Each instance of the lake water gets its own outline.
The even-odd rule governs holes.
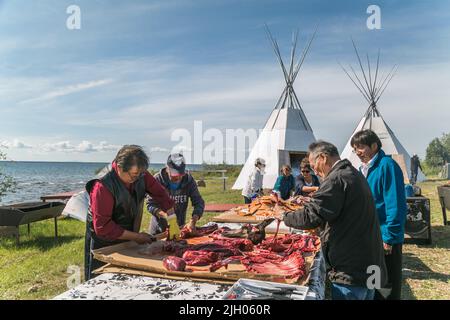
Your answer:
[[[107,165],[107,163],[92,163],[70,162],[24,162],[0,161],[0,170],[2,173],[13,177],[17,183],[17,187],[14,193],[8,193],[3,195],[0,200],[2,205],[26,201],[40,201],[40,196],[83,189],[87,181],[95,177],[96,173]],[[158,170],[162,168],[165,164],[151,164],[149,169]],[[202,165],[187,165],[188,170],[200,170]]]

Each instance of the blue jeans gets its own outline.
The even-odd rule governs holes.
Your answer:
[[[365,287],[354,286],[335,283],[332,283],[331,289],[332,299],[335,300],[374,300],[375,289],[369,289]]]

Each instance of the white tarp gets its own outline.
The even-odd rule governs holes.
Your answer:
[[[90,199],[87,191],[81,191],[70,198],[65,207],[62,213],[63,216],[69,217],[85,222],[86,220],[89,204]]]

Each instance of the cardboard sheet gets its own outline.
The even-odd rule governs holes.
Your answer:
[[[212,220],[212,221],[222,223],[245,223],[256,224],[261,222],[265,219],[267,219],[267,217],[260,217],[253,215],[244,216],[238,215],[235,211],[231,210],[230,210],[215,216]]]
[[[151,272],[123,267],[116,266],[111,264],[108,264],[94,271],[95,274],[113,273],[143,276],[158,278],[168,279],[172,280],[189,281],[193,281],[206,283],[230,285],[236,282],[233,280],[225,280],[205,279],[193,277],[180,277],[180,276],[164,274]]]
[[[103,248],[93,251],[95,259],[111,264],[113,266],[153,273],[158,274],[165,278],[167,277],[190,278],[209,280],[230,281],[234,282],[241,278],[245,278],[279,282],[284,283],[295,283],[291,280],[273,275],[267,275],[248,272],[243,265],[238,262],[229,264],[227,269],[224,267],[214,272],[209,272],[209,266],[197,267],[193,266],[189,266],[189,271],[168,271],[163,265],[163,259],[170,254],[164,253],[157,253],[150,256],[140,253],[143,247],[134,242],[128,242]],[[305,257],[307,276],[314,260],[314,253],[309,256]],[[190,243],[206,242],[206,239],[196,238],[187,240]],[[298,279],[297,284],[305,284],[308,280],[308,276]]]

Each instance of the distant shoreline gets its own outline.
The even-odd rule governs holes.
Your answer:
[[[25,161],[17,160],[0,160],[0,163],[65,163],[65,164],[69,163],[73,163],[92,164],[109,164],[109,162],[94,162],[76,161],[45,161],[23,160]]]
[[[112,162],[96,162],[74,161],[40,161],[28,160],[24,161],[6,160],[0,160],[0,163],[45,163],[66,164],[96,164],[107,165],[111,163]],[[203,165],[212,166],[223,166],[224,164],[212,164],[206,163],[198,164],[190,163],[186,163],[187,166],[205,166]],[[160,166],[164,166],[167,164],[165,163],[151,163],[148,165],[153,166],[151,165]],[[241,166],[244,164],[225,164],[227,166]]]

